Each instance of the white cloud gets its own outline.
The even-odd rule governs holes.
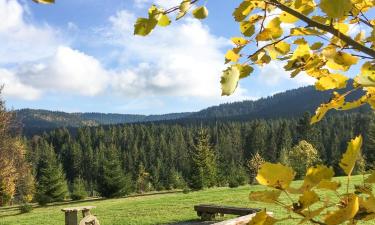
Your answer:
[[[173,25],[165,29],[159,27],[149,36],[145,38],[132,35],[133,24],[135,20],[134,15],[126,11],[119,11],[117,15],[110,18],[112,24],[112,28],[110,32],[110,39],[113,44],[123,49],[122,53],[118,55],[120,64],[124,66],[129,66],[128,61],[142,62],[131,66],[131,67],[115,75],[114,89],[126,96],[160,95],[184,96],[210,98],[220,98],[220,78],[221,72],[224,67],[223,62],[223,49],[229,48],[228,41],[224,38],[218,37],[211,34],[208,28],[199,21],[191,19],[186,19],[182,21],[177,25]],[[244,94],[244,91],[240,89],[239,93]],[[236,96],[240,98],[246,96]]]
[[[1,45],[0,52],[0,63],[18,63],[37,60],[51,55],[60,41],[57,39],[57,31],[46,25],[42,26],[36,26],[30,23],[26,19],[27,13],[21,4],[15,0],[0,0],[0,41]]]
[[[11,97],[23,99],[28,100],[34,100],[40,97],[41,96],[41,92],[33,87],[22,83],[14,73],[8,70],[4,69],[0,69],[0,84],[4,85],[4,87],[3,94],[7,97]]]
[[[61,46],[57,49],[56,54],[45,63],[31,65],[27,65],[19,69],[17,75],[21,80],[22,82],[44,91],[68,92],[70,94],[77,94],[87,96],[94,96],[104,91],[107,85],[109,78],[109,72],[102,68],[100,62],[96,59],[83,53],[68,47]]]
[[[315,79],[303,73],[298,74],[295,78],[291,78],[289,72],[284,70],[282,62],[272,61],[267,66],[263,67],[260,68],[259,74],[257,74],[258,83],[259,82],[265,84],[269,86],[278,86],[282,84],[283,83],[287,82],[289,87],[292,88],[303,86],[311,85],[315,83]]]

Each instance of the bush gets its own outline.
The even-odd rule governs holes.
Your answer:
[[[32,205],[27,203],[20,205],[19,208],[20,212],[23,213],[28,213],[32,211],[33,209]]]
[[[185,194],[188,194],[190,191],[191,190],[187,187],[186,186],[183,190],[184,195]]]
[[[228,184],[230,188],[235,188],[239,186],[240,185],[238,181],[239,180],[234,177],[233,177],[229,179],[229,183]]]

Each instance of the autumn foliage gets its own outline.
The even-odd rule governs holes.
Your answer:
[[[11,132],[13,121],[13,115],[5,109],[4,102],[0,100],[0,206],[8,204],[17,194],[21,201],[28,202],[32,200],[34,189],[34,181],[30,171],[31,169],[25,158],[25,146],[18,136],[12,137]],[[15,187],[21,187],[18,189]]]

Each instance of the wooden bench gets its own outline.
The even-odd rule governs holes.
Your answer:
[[[196,211],[198,216],[200,216],[202,220],[213,220],[217,214],[222,215],[228,214],[233,215],[243,216],[255,213],[261,210],[259,209],[247,208],[243,208],[227,206],[210,205],[204,204],[200,204],[202,205],[196,205],[194,206],[194,210]]]
[[[99,225],[99,221],[96,218],[96,217],[91,214],[90,210],[97,207],[93,206],[83,206],[81,207],[77,207],[65,208],[61,210],[65,213],[65,225],[88,225],[86,224],[93,225]],[[83,218],[79,223],[78,215],[78,212],[81,212],[82,210],[82,214]]]

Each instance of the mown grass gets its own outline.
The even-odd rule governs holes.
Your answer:
[[[126,198],[103,200],[94,200],[89,202],[71,203],[67,205],[55,205],[35,208],[32,212],[25,214],[19,214],[18,208],[12,207],[8,207],[0,208],[0,225],[64,225],[64,215],[61,211],[62,208],[75,206],[90,205],[98,207],[92,211],[99,219],[102,225],[140,225],[163,224],[172,224],[185,221],[197,220],[198,218],[193,208],[194,204],[210,203],[215,204],[259,208],[266,208],[274,213],[277,218],[288,216],[284,210],[271,204],[264,204],[256,202],[249,202],[248,197],[249,191],[264,190],[262,186],[255,185],[253,186],[244,186],[237,188],[217,188],[205,190],[197,192],[191,192],[187,194],[179,193],[168,194]],[[322,192],[322,195],[330,198],[336,202],[338,198],[333,192]],[[353,183],[361,183],[363,176],[356,176],[352,178]],[[278,224],[298,224],[298,220],[281,222]],[[347,178],[335,178],[345,184]],[[282,196],[282,200],[286,202],[291,202],[286,196]],[[339,192],[344,192],[346,187],[343,185]],[[292,184],[297,186],[302,182],[298,181]],[[375,224],[368,221],[366,224]],[[230,217],[227,217],[218,219],[226,219]]]

